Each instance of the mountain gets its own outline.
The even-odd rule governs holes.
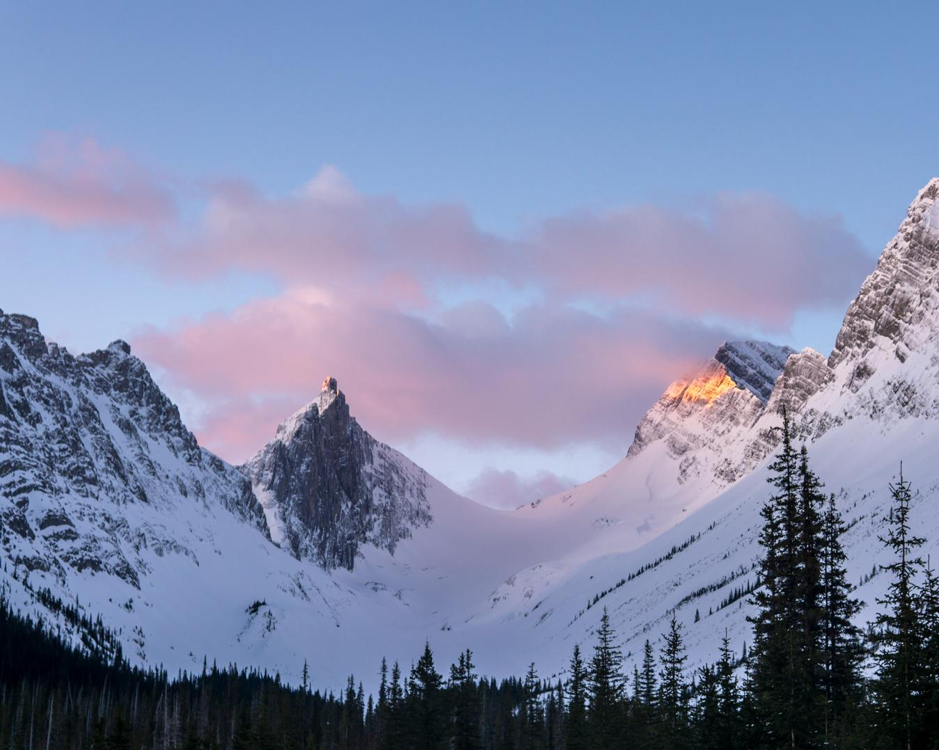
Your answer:
[[[352,570],[361,546],[368,544],[393,553],[399,542],[410,537],[412,527],[429,525],[432,520],[426,494],[428,474],[397,452],[374,439],[352,418],[345,397],[334,378],[326,377],[318,397],[279,426],[274,438],[242,467],[265,510],[274,541],[287,547],[296,557],[313,561],[327,569],[341,567]]]
[[[106,349],[76,357],[55,344],[47,344],[34,318],[0,313],[0,492],[4,501],[0,514],[4,531],[0,543],[4,559],[27,571],[41,571],[59,582],[85,571],[114,575],[138,590],[147,571],[146,554],[192,554],[178,530],[156,516],[183,500],[211,511],[228,513],[260,534],[267,534],[262,510],[244,477],[200,446],[182,423],[178,410],[154,383],[142,362],[131,355],[129,345],[117,340]]]
[[[858,622],[869,620],[887,582],[877,566],[887,559],[878,537],[889,508],[888,484],[902,465],[915,488],[913,524],[939,555],[938,469],[934,448],[939,436],[939,180],[933,180],[919,194],[847,313],[830,356],[752,341],[726,343],[698,371],[673,383],[642,418],[626,457],[609,471],[578,487],[510,512],[492,510],[459,496],[397,452],[368,436],[334,379],[327,379],[315,400],[282,423],[271,441],[242,467],[231,467],[198,446],[174,407],[123,342],[77,358],[44,339],[32,318],[0,314],[0,592],[24,610],[50,618],[78,641],[95,635],[86,623],[100,617],[132,660],[191,670],[207,658],[257,665],[296,679],[306,659],[318,684],[338,686],[350,671],[372,681],[380,658],[409,659],[428,639],[444,665],[469,646],[483,674],[521,673],[533,659],[548,679],[562,672],[575,643],[588,649],[605,606],[631,663],[674,613],[685,626],[691,668],[713,658],[726,631],[738,650],[750,639],[746,593],[755,583],[761,504],[768,495],[766,462],[778,443],[782,408],[790,414],[799,441],[809,442],[813,466],[836,497],[849,525],[844,541],[857,596],[868,603]]]

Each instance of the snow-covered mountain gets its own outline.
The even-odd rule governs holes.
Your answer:
[[[341,567],[352,570],[361,545],[372,545],[393,553],[399,542],[410,537],[412,528],[432,523],[426,492],[428,478],[425,472],[396,451],[375,440],[352,419],[345,397],[334,378],[326,377],[319,396],[280,425],[274,438],[242,467],[265,511],[272,537],[299,558],[313,561],[327,569]]]
[[[858,595],[872,607],[886,582],[874,566],[886,559],[877,536],[890,501],[887,486],[904,460],[904,472],[919,489],[912,508],[917,528],[939,552],[939,466],[934,457],[939,422],[939,179],[923,188],[848,312],[831,356],[755,342],[727,342],[698,372],[674,382],[641,421],[627,456],[611,470],[579,487],[511,512],[492,510],[458,496],[400,454],[376,441],[357,423],[335,381],[328,379],[316,400],[283,423],[270,443],[243,467],[232,468],[200,447],[125,343],[78,358],[45,341],[33,319],[0,314],[0,543],[0,588],[17,605],[53,618],[79,638],[82,629],[60,603],[70,603],[113,628],[129,657],[178,669],[201,665],[202,656],[269,667],[295,678],[307,658],[319,681],[336,686],[350,670],[367,678],[383,656],[407,662],[428,638],[443,662],[469,646],[484,673],[520,673],[534,659],[545,676],[562,671],[575,642],[589,647],[602,607],[608,607],[625,649],[634,656],[646,638],[656,639],[673,611],[686,626],[692,666],[712,658],[725,631],[739,647],[748,639],[746,589],[754,583],[760,507],[767,494],[765,465],[777,442],[781,408],[788,409],[800,439],[810,442],[813,465],[838,499],[850,526],[845,542]]]
[[[0,489],[5,503],[0,511],[4,532],[1,539],[4,560],[26,571],[41,571],[60,583],[86,571],[111,575],[137,588],[147,572],[147,554],[191,554],[180,528],[167,519],[144,519],[137,508],[168,510],[182,498],[211,512],[227,512],[260,534],[267,534],[263,513],[246,480],[223,461],[201,448],[181,421],[178,410],[154,383],[142,362],[131,355],[129,345],[117,340],[106,349],[74,358],[66,349],[46,343],[34,318],[0,313]]]

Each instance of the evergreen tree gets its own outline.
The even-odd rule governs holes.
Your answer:
[[[719,741],[720,733],[720,705],[719,684],[716,669],[708,665],[699,668],[694,714],[695,738],[696,746],[700,748],[725,748]]]
[[[922,647],[925,658],[923,669],[921,689],[923,697],[923,705],[922,724],[927,727],[939,727],[939,580],[931,566],[931,560],[927,559],[924,571],[924,582],[920,589],[920,595],[924,640]]]
[[[453,692],[454,710],[454,718],[453,747],[457,750],[477,750],[481,745],[479,726],[479,706],[476,683],[475,666],[472,661],[472,652],[468,649],[459,656],[457,664],[451,666],[450,685]]]
[[[655,746],[658,715],[658,683],[654,652],[651,642],[647,639],[644,645],[643,661],[641,669],[636,669],[634,677],[634,692],[631,710],[631,727],[638,748],[651,748]]]
[[[542,747],[544,741],[543,732],[545,719],[543,706],[539,696],[540,686],[534,662],[531,663],[527,672],[524,685],[524,720],[522,724],[523,739],[522,746],[523,750],[535,750]]]
[[[725,631],[720,650],[720,657],[715,670],[718,695],[718,716],[715,729],[715,747],[724,748],[731,750],[741,746],[741,724],[739,698],[734,659],[730,646],[729,639]]]
[[[824,728],[823,713],[824,696],[821,685],[820,625],[821,621],[820,504],[820,483],[808,466],[808,454],[804,447],[799,455],[793,447],[790,422],[784,410],[780,449],[770,467],[771,475],[768,479],[776,491],[762,509],[763,526],[759,540],[764,552],[759,571],[759,586],[753,596],[758,612],[752,619],[755,639],[752,667],[752,697],[770,744],[774,746],[810,746],[822,737]]]
[[[914,535],[910,529],[909,508],[912,497],[910,483],[903,478],[901,465],[899,482],[890,486],[893,502],[889,516],[887,534],[880,539],[894,554],[894,561],[882,568],[893,576],[885,597],[877,601],[886,608],[876,618],[878,647],[876,657],[878,668],[877,692],[881,731],[890,744],[897,748],[923,747],[922,699],[919,689],[926,661],[923,652],[923,622],[916,598],[916,578],[924,562],[915,552],[925,541]]]
[[[388,700],[387,717],[384,723],[380,737],[380,750],[393,750],[405,746],[406,740],[406,706],[399,665],[396,661],[392,668],[390,683],[388,689]]]
[[[388,672],[387,661],[383,656],[380,669],[380,680],[377,704],[375,708],[374,721],[374,732],[376,739],[376,745],[383,748],[387,729],[389,706]]]
[[[851,587],[847,580],[844,564],[846,559],[840,539],[846,529],[835,503],[835,496],[830,494],[823,518],[820,556],[822,571],[822,616],[821,620],[823,665],[822,686],[825,695],[824,736],[826,745],[830,745],[845,733],[844,721],[848,711],[860,701],[861,683],[860,667],[863,659],[863,650],[858,629],[851,621],[861,608],[860,602],[851,597]]]
[[[575,645],[570,665],[570,679],[568,691],[568,703],[564,737],[566,750],[586,750],[590,747],[587,723],[586,690],[587,673],[578,645]]]
[[[673,613],[660,657],[661,665],[661,680],[659,690],[659,746],[665,750],[684,747],[688,734],[688,689],[683,672],[686,657],[681,633],[682,627]]]
[[[622,738],[623,724],[623,712],[624,682],[621,672],[622,656],[620,649],[615,645],[615,635],[611,626],[608,612],[605,607],[597,633],[598,639],[590,665],[588,681],[589,707],[588,716],[592,742],[590,747],[600,750],[618,747]]]
[[[433,654],[427,641],[424,651],[412,670],[409,682],[409,702],[413,710],[412,716],[413,722],[411,726],[413,747],[419,750],[433,750],[444,747],[446,742],[441,692],[442,677],[435,669]]]

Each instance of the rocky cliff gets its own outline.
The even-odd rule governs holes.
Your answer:
[[[335,379],[327,377],[317,398],[280,425],[273,439],[242,467],[267,513],[274,540],[291,551],[298,558],[311,560],[326,568],[353,568],[361,545],[372,545],[393,552],[400,541],[410,536],[412,528],[429,524],[432,520],[426,497],[427,474],[394,450],[371,437],[351,416],[348,404]]]
[[[244,476],[201,447],[182,423],[178,410],[156,385],[142,362],[131,354],[129,345],[118,340],[103,350],[76,356],[54,343],[47,343],[34,318],[0,313],[0,540],[4,558],[23,571],[37,571],[64,584],[69,571],[111,574],[138,588],[148,568],[141,554],[145,549],[162,554],[191,554],[178,530],[146,521],[133,508],[155,509],[169,517],[180,503],[222,508],[266,535],[264,515]]]

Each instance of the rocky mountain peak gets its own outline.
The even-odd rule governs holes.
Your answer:
[[[431,518],[426,498],[426,474],[398,453],[373,438],[353,418],[335,377],[326,377],[317,398],[279,425],[274,438],[240,469],[249,478],[267,516],[272,538],[300,559],[310,559],[327,569],[342,567],[351,570],[364,544],[393,551],[400,540],[409,537],[413,527],[429,524]]]
[[[0,552],[27,571],[64,584],[70,576],[87,570],[113,575],[136,588],[147,573],[146,548],[188,554],[185,545],[151,522],[184,508],[225,509],[261,532],[265,531],[263,513],[243,476],[201,447],[182,422],[178,410],[154,382],[144,364],[120,341],[103,350],[73,357],[64,347],[46,342],[34,317],[0,314],[0,527],[16,532],[0,534]]]
[[[126,355],[131,355],[131,348],[129,344],[122,340],[119,339],[114,341],[107,347],[109,351]]]
[[[723,434],[739,425],[750,425],[759,415],[792,350],[761,341],[738,341],[723,343],[712,359],[708,361],[692,377],[680,379],[671,384],[660,399],[645,415],[637,428],[635,438],[626,455],[635,456],[653,442],[665,439],[670,453],[677,458],[705,445],[707,432]]]
[[[875,349],[882,351],[888,359],[894,358],[902,362],[935,331],[939,322],[939,290],[936,283],[939,264],[939,178],[934,178],[918,193],[896,235],[882,253],[874,271],[864,282],[858,295],[849,307],[828,363],[833,369],[850,360],[853,370],[848,386],[854,391],[872,375],[878,364],[868,355]]]
[[[714,359],[723,365],[728,375],[738,387],[746,388],[765,403],[770,397],[776,380],[783,369],[787,360],[794,350],[787,346],[780,346],[761,341],[747,340],[741,341],[725,342],[718,350]]]
[[[327,375],[323,382],[320,393],[316,401],[319,413],[321,414],[328,408],[338,399],[342,398],[342,394],[338,387],[338,383],[336,378]],[[344,397],[341,402],[344,403]]]

